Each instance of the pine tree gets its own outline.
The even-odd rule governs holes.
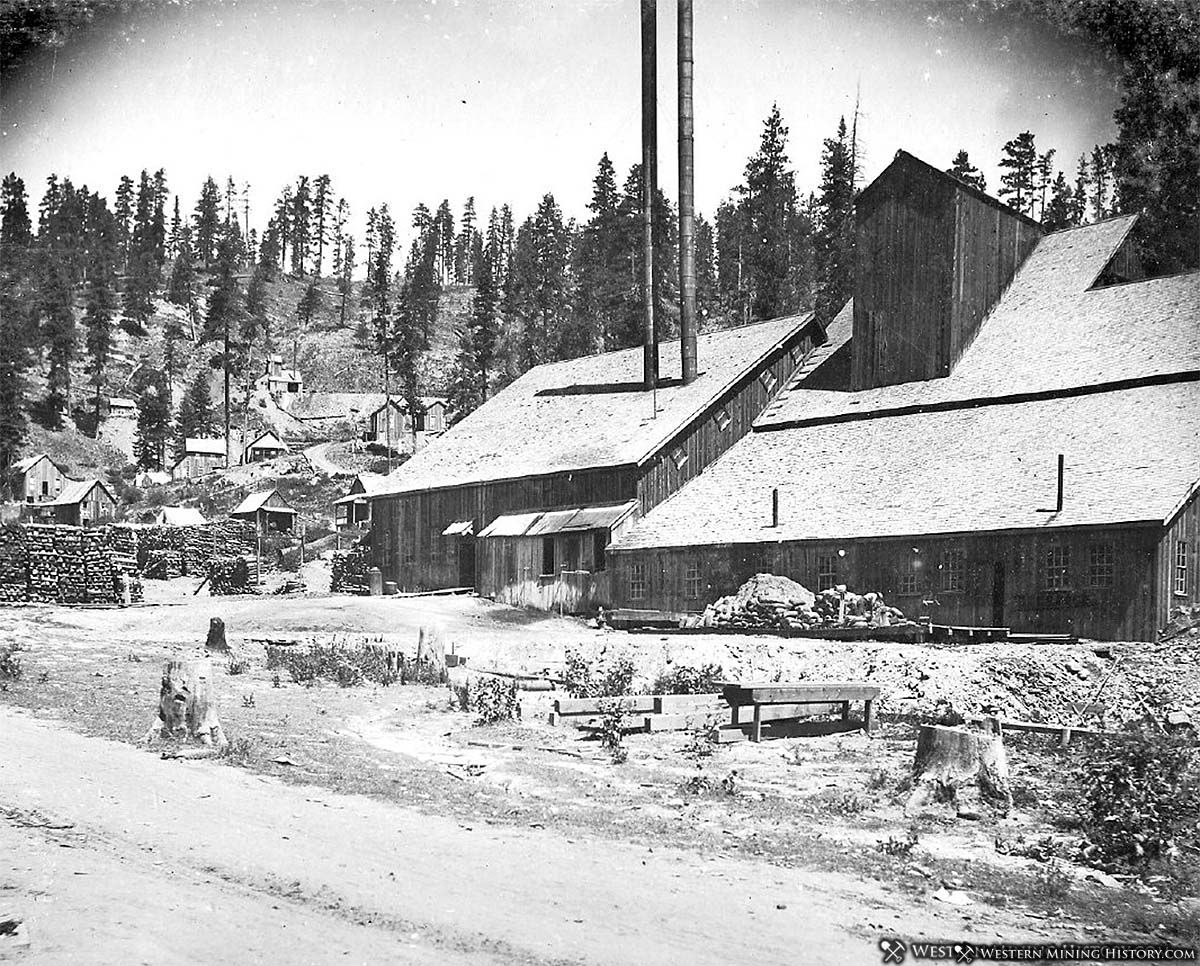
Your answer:
[[[814,310],[815,320],[826,329],[853,293],[855,233],[854,206],[855,197],[853,164],[844,119],[839,122],[836,138],[825,139],[822,155],[822,178],[816,200],[815,211],[818,221],[814,238],[814,260],[817,277]]]
[[[154,173],[152,189],[152,213],[150,223],[149,240],[153,255],[156,279],[160,276],[166,258],[167,236],[165,213],[166,200],[168,195],[165,170],[160,168]]]
[[[448,200],[443,200],[437,211],[434,221],[433,230],[434,261],[436,276],[441,287],[452,283],[455,257],[455,242],[454,219]]]
[[[473,270],[473,255],[478,237],[474,197],[470,196],[466,201],[460,227],[460,231],[455,243],[454,281],[460,284],[474,284],[476,281]]]
[[[747,228],[743,206],[727,199],[718,206],[715,220],[717,272],[717,288],[723,311],[740,325],[750,320],[750,295],[745,268],[745,243]]]
[[[1053,183],[1054,170],[1053,165],[1053,158],[1057,152],[1052,148],[1038,156],[1036,168],[1036,189],[1038,194],[1039,214],[1044,222],[1047,201],[1046,196]]]
[[[319,278],[322,274],[325,246],[329,240],[331,211],[333,201],[330,189],[331,180],[329,174],[323,174],[314,179],[311,214],[312,226],[312,237],[311,241],[315,275]]]
[[[701,214],[697,214],[695,228],[696,295],[698,324],[702,327],[718,314],[718,294],[716,270],[716,246],[714,228]]]
[[[968,152],[964,149],[960,149],[954,157],[951,168],[947,169],[947,173],[972,186],[982,191],[986,191],[986,180],[981,171],[970,162]]]
[[[627,303],[631,300],[632,282],[626,249],[631,233],[624,224],[615,178],[615,170],[606,152],[599,161],[588,208],[592,215],[581,231],[574,257],[575,297],[575,314],[583,319],[591,319],[595,328],[595,342],[606,348],[616,348],[628,343],[627,322]],[[489,250],[485,257],[490,267],[496,256],[495,243],[489,239]]]
[[[332,268],[333,277],[340,280],[343,274],[342,265],[342,258],[344,251],[345,230],[349,216],[349,206],[344,198],[339,198],[334,211],[332,245],[334,254]]]
[[[127,273],[129,262],[129,247],[132,235],[132,227],[134,208],[135,191],[133,179],[126,175],[122,175],[115,196],[114,214],[117,222],[119,254],[121,271]]]
[[[1091,183],[1090,166],[1086,155],[1081,155],[1077,163],[1077,170],[1071,205],[1071,222],[1075,225],[1081,225],[1087,223],[1087,203],[1091,190]]]
[[[417,234],[405,268],[405,311],[409,314],[406,322],[419,326],[426,342],[431,338],[438,313],[438,305],[441,288],[439,261],[444,252],[441,242],[440,228],[444,226],[431,216],[424,204],[419,204],[414,212],[412,223]]]
[[[516,362],[522,370],[542,363],[565,357],[564,351],[572,348],[569,342],[564,346],[564,331],[569,329],[570,311],[569,239],[560,208],[550,193],[543,197],[534,215],[527,219],[518,231],[513,253],[512,271],[505,312],[517,325]]]
[[[40,320],[39,337],[47,358],[47,392],[44,402],[42,420],[48,429],[62,429],[64,415],[69,409],[71,390],[71,368],[76,352],[76,326],[73,307],[76,281],[78,250],[75,236],[78,220],[76,192],[68,179],[60,183],[52,174],[47,180],[47,189],[39,208],[39,224],[37,247],[39,265],[37,303]]]
[[[1092,187],[1091,204],[1093,219],[1098,221],[1108,217],[1114,209],[1111,203],[1110,192],[1111,183],[1110,170],[1111,166],[1110,162],[1111,154],[1098,144],[1093,149],[1091,160],[1091,179]]]
[[[236,337],[240,330],[243,310],[242,294],[236,277],[237,261],[237,243],[231,233],[225,233],[219,242],[215,267],[215,286],[209,301],[204,330],[204,341],[220,341],[221,350],[213,359],[213,364],[222,370],[224,386],[224,426],[227,464],[230,457],[231,382],[234,369],[238,362]]]
[[[171,427],[171,404],[170,391],[165,372],[144,370],[146,376],[134,383],[138,411],[134,450],[136,462],[139,467],[153,470],[164,469],[166,461],[166,446]]]
[[[175,455],[176,459],[183,457],[186,438],[212,438],[217,432],[216,418],[212,406],[210,382],[211,374],[207,368],[201,368],[190,383],[180,403],[176,421],[176,444]]]
[[[205,180],[194,214],[194,254],[207,271],[214,260],[221,226],[220,207],[220,190],[211,176]]]
[[[340,298],[340,324],[345,327],[347,319],[347,308],[348,300],[352,290],[352,277],[355,266],[355,245],[353,235],[345,234],[341,238],[340,271],[338,279],[338,290]]]
[[[174,207],[167,240],[168,250],[171,256],[175,257],[179,253],[184,231],[186,227],[182,221],[179,198],[177,194],[174,198]]]
[[[274,217],[279,259],[278,263],[280,271],[286,271],[288,266],[288,247],[292,238],[292,229],[293,207],[292,190],[290,186],[286,186],[276,202]]]
[[[24,182],[13,172],[5,177],[0,192],[0,478],[6,478],[24,440],[27,428],[28,390],[26,375],[29,364],[28,350],[33,328],[32,306],[35,300],[32,274],[34,262],[33,237]]]
[[[147,172],[143,169],[140,179],[130,247],[129,269],[124,298],[125,329],[132,334],[142,336],[146,334],[145,325],[153,312],[153,298],[159,279],[159,272],[156,257],[154,230],[155,192],[154,184]]]
[[[168,285],[167,296],[168,301],[187,310],[190,330],[194,339],[197,314],[197,290],[198,286],[191,248],[189,232],[185,226],[181,231],[177,251]],[[182,338],[182,331],[178,329],[178,322],[172,316],[167,324],[170,331],[164,330],[167,352],[172,361],[168,368],[168,377],[172,384],[177,371],[174,365],[174,343]]]
[[[292,246],[292,257],[291,266],[293,274],[302,277],[305,273],[306,259],[311,242],[311,212],[309,179],[305,176],[299,176],[292,198],[291,219],[290,226]]]
[[[745,182],[741,189],[747,231],[745,262],[751,296],[751,316],[760,319],[775,318],[797,307],[796,294],[789,289],[791,273],[789,235],[789,225],[795,217],[796,203],[795,179],[786,151],[787,130],[777,106],[773,105],[765,123],[757,153],[750,158],[745,169]],[[844,150],[847,167],[847,184],[852,183],[853,160],[850,156],[843,119],[838,150]]]
[[[497,288],[490,254],[486,248],[480,261],[470,319],[458,334],[458,349],[452,373],[449,401],[456,422],[487,401],[495,359],[501,321],[500,308],[500,294]]]
[[[1067,182],[1064,174],[1060,171],[1051,186],[1051,196],[1043,211],[1042,224],[1047,231],[1055,231],[1074,226],[1078,223],[1074,220],[1075,200],[1071,188]]]
[[[1032,216],[1037,189],[1039,156],[1036,149],[1034,135],[1027,130],[1005,143],[999,166],[1002,170],[1001,185],[998,195],[1003,200],[1007,200],[1011,207],[1020,213]]]
[[[87,247],[88,251],[88,276],[85,291],[84,324],[86,331],[87,367],[89,379],[94,391],[94,405],[92,415],[92,433],[98,432],[102,401],[112,346],[112,319],[117,309],[116,270],[119,253],[119,243],[116,219],[98,195],[92,195],[88,203]]]

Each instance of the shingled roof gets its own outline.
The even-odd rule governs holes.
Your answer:
[[[850,393],[810,390],[801,385],[785,393],[756,421],[756,427],[803,424],[949,404],[969,400],[1047,393],[1200,370],[1200,323],[1200,272],[1092,289],[1092,285],[1127,236],[1135,220],[1131,215],[1049,235],[1040,241],[980,329],[979,334],[948,377]]]
[[[639,464],[656,453],[677,433],[806,324],[808,316],[794,316],[711,333],[698,337],[699,376],[690,386],[671,379],[657,389],[657,414],[652,409],[651,393],[641,389],[642,347],[633,348],[535,367],[414,456],[390,476],[383,493],[399,493],[590,468]],[[667,374],[680,372],[679,341],[660,344],[660,372]]]
[[[888,417],[883,424],[867,421],[754,433],[744,438],[695,481],[649,512],[613,549],[815,540],[1066,527],[1142,522],[1165,523],[1196,488],[1200,464],[1200,381],[1186,381],[1068,398]],[[1057,454],[1065,454],[1065,492],[1062,512],[1039,512],[1056,504]],[[770,527],[772,488],[780,492],[780,526]]]

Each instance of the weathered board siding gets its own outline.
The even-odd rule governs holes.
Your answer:
[[[90,526],[110,522],[115,518],[115,502],[102,485],[96,483],[79,502],[53,507],[55,521],[61,524],[79,526]]]
[[[59,495],[66,479],[64,475],[48,456],[42,456],[24,474],[23,485],[20,495],[22,502],[34,503],[52,500]]]
[[[371,519],[373,564],[406,592],[477,584],[465,582],[462,539],[442,537],[442,531],[453,521],[472,520],[475,534],[501,514],[637,501],[642,514],[671,495],[751,430],[752,422],[781,390],[812,344],[799,330],[759,367],[748,373],[664,445],[656,455],[640,466],[615,467],[551,474],[373,498]],[[729,414],[729,425],[722,431],[717,418],[720,411]],[[676,450],[688,454],[682,466],[677,465]]]
[[[1196,569],[1200,562],[1197,544],[1200,540],[1200,496],[1193,496],[1166,529],[1155,550],[1155,566],[1159,579],[1155,582],[1156,596],[1154,603],[1157,626],[1161,627],[1168,621],[1174,608],[1200,604],[1200,576]],[[1182,544],[1185,567],[1182,581],[1177,583],[1177,554]]]
[[[856,262],[852,387],[857,390],[946,376],[971,342],[981,323],[1041,236],[1041,226],[915,160],[902,155],[863,193],[856,207]]]
[[[183,457],[171,470],[171,477],[176,480],[187,480],[196,479],[224,468],[225,464],[225,455],[190,454]]]
[[[847,541],[811,541],[610,552],[613,603],[615,607],[660,610],[677,613],[700,612],[706,604],[734,591],[754,573],[767,572],[786,575],[815,591],[821,586],[821,563],[832,564],[832,580],[859,592],[877,590],[909,616],[926,616],[938,623],[977,626],[1008,626],[1017,631],[1066,632],[1102,639],[1152,640],[1160,625],[1155,606],[1155,554],[1160,542],[1154,527],[1114,527],[1016,533]],[[1052,548],[1064,548],[1068,558],[1065,586],[1054,590],[1046,587],[1046,563]],[[1092,552],[1111,554],[1111,583],[1093,587]],[[945,589],[942,576],[953,554],[961,554],[961,576],[957,588]],[[634,564],[642,565],[647,590],[640,600],[630,597]],[[900,582],[911,572],[916,585],[904,588]]]

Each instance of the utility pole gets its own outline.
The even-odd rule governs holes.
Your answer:
[[[642,278],[644,358],[644,388],[654,391],[658,380],[658,354],[654,299],[653,214],[654,191],[657,179],[657,111],[656,96],[657,74],[656,0],[641,0],[642,161],[642,183],[641,187],[643,251],[643,274]]]
[[[678,162],[679,184],[679,275],[682,380],[685,385],[693,382],[697,374],[695,235],[694,202],[693,0],[678,0]]]

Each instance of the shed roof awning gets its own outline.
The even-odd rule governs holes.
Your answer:
[[[442,536],[468,536],[473,534],[474,530],[474,519],[451,522],[442,532]]]
[[[498,517],[478,534],[479,538],[492,537],[503,537],[522,536],[537,520],[542,515],[537,512],[532,513],[510,514]]]
[[[498,517],[479,534],[479,538],[507,536],[546,536],[562,533],[577,532],[611,528],[635,510],[636,501],[607,506],[587,507],[538,513],[511,514]]]
[[[369,494],[362,492],[348,494],[334,501],[334,505],[339,505],[357,503],[361,503],[365,504],[369,502]]]

